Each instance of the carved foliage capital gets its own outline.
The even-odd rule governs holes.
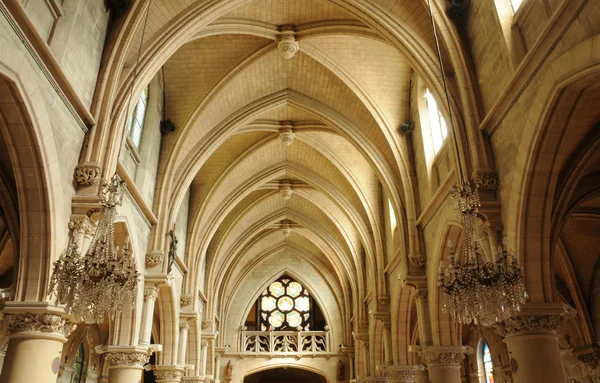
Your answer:
[[[156,379],[180,379],[183,375],[183,371],[178,369],[162,369],[158,370],[153,370],[154,375]]]
[[[142,366],[149,362],[149,355],[143,353],[135,352],[128,353],[124,352],[109,352],[105,354],[105,359],[111,366],[119,365],[138,366]]]
[[[82,185],[91,185],[100,179],[101,173],[102,171],[100,166],[96,164],[81,164],[76,167],[74,177],[77,184]]]
[[[85,234],[92,234],[94,230],[94,226],[89,219],[83,218],[76,218],[71,220],[70,220],[68,224],[68,228],[73,231]]]
[[[558,315],[524,315],[509,318],[506,320],[500,323],[500,327],[501,331],[505,337],[527,333],[554,333],[559,328],[561,317]]]
[[[416,375],[418,370],[417,366],[390,366],[385,369],[385,374],[389,379],[390,381],[394,381],[409,380],[414,379]]]
[[[144,295],[145,299],[149,299],[156,300],[158,296],[159,289],[156,287],[148,287],[144,289]]]
[[[189,329],[190,326],[188,321],[186,320],[182,321],[179,324],[180,329],[190,330]]]
[[[180,296],[180,304],[183,308],[183,306],[188,306],[192,304],[193,298],[191,295]]]
[[[72,324],[65,319],[58,315],[52,314],[32,314],[28,313],[18,314],[8,314],[4,314],[4,319],[8,332],[11,334],[23,332],[37,332],[51,334],[58,334],[67,337],[72,328]]]
[[[427,366],[446,365],[460,365],[465,356],[465,354],[461,352],[442,352],[438,353],[434,352],[422,352],[420,355],[423,361]]]

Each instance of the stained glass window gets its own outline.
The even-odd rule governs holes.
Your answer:
[[[285,276],[272,283],[262,294],[259,300],[260,318],[260,330],[265,331],[271,327],[276,330],[295,330],[300,327],[305,330],[309,330],[311,315],[311,297],[307,290],[299,283],[289,277]]]
[[[437,103],[433,95],[426,89],[425,95],[429,124],[432,146],[433,144],[434,154],[437,154],[447,136],[447,127],[444,119],[437,105]]]
[[[84,356],[84,351],[83,344],[80,344],[77,351],[73,365],[74,372],[71,376],[71,383],[82,383],[83,368]]]
[[[485,383],[493,383],[495,382],[493,374],[493,366],[491,354],[488,345],[484,341],[482,349],[482,358],[484,371]]]
[[[149,87],[147,86],[142,93],[131,115],[130,120],[128,124],[128,134],[131,141],[137,150],[139,150],[141,142],[145,119],[146,114],[149,90]]]

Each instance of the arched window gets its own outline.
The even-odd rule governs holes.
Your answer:
[[[483,345],[481,349],[481,353],[480,357],[483,368],[483,372],[485,383],[495,383],[493,372],[493,366],[492,359],[489,347],[487,343],[483,341]]]
[[[429,123],[429,130],[431,142],[433,147],[434,155],[438,152],[447,136],[447,127],[444,119],[437,105],[437,103],[433,95],[426,88],[425,94],[426,104]]]
[[[263,292],[259,300],[260,327],[261,331],[266,331],[270,328],[277,330],[294,330],[300,327],[304,330],[309,330],[311,322],[312,300],[307,290],[301,284],[286,276],[283,276],[276,281],[270,284]]]
[[[513,12],[516,12],[520,6],[523,1],[524,0],[510,0],[511,6],[513,10]]]
[[[80,344],[77,351],[74,362],[73,367],[74,371],[71,378],[71,383],[82,383],[83,368],[84,360],[84,349],[83,344]]]
[[[147,107],[149,90],[149,86],[146,87],[140,96],[131,116],[128,126],[128,134],[131,141],[136,150],[139,150],[143,131]]]

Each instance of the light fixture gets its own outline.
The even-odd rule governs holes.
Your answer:
[[[100,180],[99,197],[101,206],[99,219],[96,224],[96,229],[86,253],[82,256],[77,243],[71,240],[67,249],[55,263],[51,279],[49,293],[55,295],[55,303],[65,305],[65,312],[71,315],[74,322],[102,323],[106,314],[112,318],[128,304],[132,307],[138,292],[138,282],[140,274],[137,272],[135,258],[131,251],[128,239],[122,249],[115,245],[114,223],[117,207],[121,206],[126,183],[120,179],[115,171],[110,181]],[[119,158],[127,130],[128,115],[138,74],[139,62],[152,0],[148,0],[148,4],[135,66],[117,159]]]
[[[450,309],[458,321],[464,324],[473,323],[484,326],[489,326],[516,314],[527,297],[522,276],[522,271],[515,256],[507,250],[506,241],[497,250],[485,243],[486,239],[482,236],[479,223],[478,208],[480,206],[479,185],[467,179],[462,168],[458,139],[452,116],[452,110],[439,42],[430,0],[428,0],[429,9],[448,110],[450,115],[450,124],[455,148],[458,158],[458,184],[451,189],[451,196],[455,210],[459,212],[462,224],[463,240],[460,253],[456,254],[450,241],[448,244],[450,249],[450,265],[444,270],[443,260],[440,261],[438,280],[438,285],[441,289],[444,309]]]

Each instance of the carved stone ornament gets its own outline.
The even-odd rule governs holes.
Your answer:
[[[68,224],[68,228],[72,231],[85,234],[88,235],[93,233],[94,229],[94,227],[92,223],[87,219],[82,218],[80,219],[72,219]]]
[[[179,379],[183,376],[183,372],[182,370],[174,369],[161,369],[159,370],[153,370],[154,375],[156,379]]]
[[[144,295],[145,299],[151,299],[156,300],[158,296],[158,288],[154,287],[149,287],[144,289]]]
[[[444,352],[440,353],[430,352],[422,352],[420,355],[423,361],[427,366],[450,365],[460,365],[465,356],[465,354],[461,352]]]
[[[149,266],[154,266],[159,264],[162,263],[162,262],[164,258],[164,254],[160,252],[152,252],[147,254],[146,255],[146,264]]]
[[[101,169],[99,165],[89,164],[81,164],[76,167],[74,177],[78,185],[91,185],[96,182],[100,178],[101,174]]]
[[[475,184],[479,190],[489,191],[493,191],[497,189],[499,181],[497,173],[481,173],[475,175],[474,180]]]
[[[598,368],[600,364],[600,354],[599,354],[592,352],[591,353],[587,353],[579,355],[578,354],[578,359],[585,364],[591,368],[594,369]]]
[[[278,49],[284,59],[289,59],[293,58],[299,49],[299,45],[295,38],[295,33],[291,28],[281,32],[281,39],[278,45]]]
[[[105,359],[111,366],[119,365],[138,366],[142,366],[149,362],[149,355],[145,354],[146,353],[134,352],[129,353],[123,352],[109,352],[105,354]]]
[[[389,296],[382,295],[377,298],[380,305],[386,306],[390,304],[390,300]]]
[[[292,189],[291,184],[289,181],[284,181],[286,182],[281,182],[279,190],[280,194],[281,197],[285,200],[289,200],[293,194],[294,193]]]
[[[416,375],[418,370],[423,367],[417,366],[399,366],[393,365],[395,366],[388,366],[385,370],[385,374],[389,379],[390,381],[409,380],[414,379]]]
[[[423,254],[419,253],[412,253],[410,254],[409,255],[409,262],[412,267],[419,268],[425,268],[427,261],[426,263],[426,258]]]
[[[183,308],[183,306],[188,306],[192,304],[193,298],[191,295],[188,295],[180,297],[180,304]]]
[[[180,329],[184,329],[189,330],[189,323],[186,319],[185,321],[181,321],[179,325]]]
[[[63,336],[68,336],[69,332],[73,329],[73,325],[65,319],[58,315],[52,314],[32,314],[28,313],[18,314],[12,314],[6,313],[4,316],[4,321],[9,333],[12,334],[23,332],[38,332],[50,334],[57,334]]]
[[[547,315],[543,316],[532,315],[512,317],[500,323],[499,327],[504,337],[517,335],[525,333],[537,333],[541,332],[546,333],[554,333],[559,328],[561,317],[557,315]]]
[[[291,128],[282,128],[280,132],[280,133],[279,137],[282,142],[284,146],[289,146],[293,143],[295,136]]]

